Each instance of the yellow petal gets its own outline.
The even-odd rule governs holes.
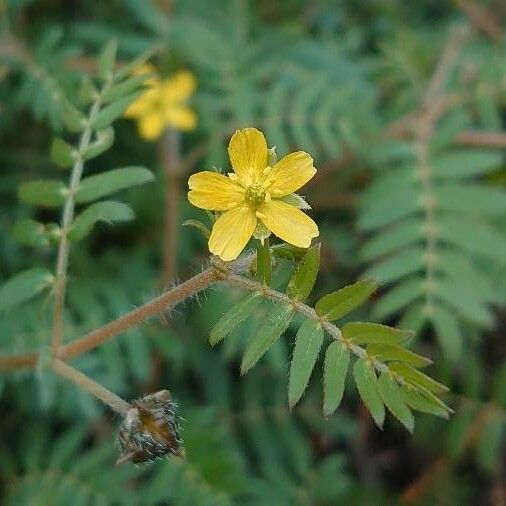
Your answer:
[[[182,106],[168,105],[170,106],[166,106],[165,113],[165,120],[167,124],[181,130],[186,131],[192,130],[196,127],[197,119],[196,115],[194,111],[188,107]]]
[[[254,128],[246,128],[235,132],[230,141],[228,149],[229,155],[233,169],[241,181],[243,185],[248,186],[255,182],[259,181],[262,173],[266,166],[268,157],[267,144],[263,133]]]
[[[190,71],[184,70],[180,70],[172,75],[172,76],[163,82],[162,87],[162,95],[165,102],[176,103],[186,101],[194,92],[196,88],[196,81],[194,76]]]
[[[160,92],[153,88],[154,89],[149,89],[128,106],[126,110],[123,115],[128,118],[137,118],[146,114],[151,110],[156,103],[157,98]]]
[[[264,225],[272,231],[277,236],[286,242],[298,247],[306,248],[310,246],[312,238],[317,237],[319,233],[318,227],[314,221],[300,210],[291,205],[278,200],[273,199],[270,202],[263,204],[259,210],[259,216]]]
[[[313,165],[313,160],[310,155],[302,151],[298,151],[287,155],[274,165],[267,177],[265,185],[273,197],[282,197],[293,193],[304,185],[316,174],[316,170]]]
[[[222,260],[227,261],[236,259],[249,241],[256,227],[257,219],[253,211],[248,206],[241,206],[226,212],[220,216],[214,225],[209,241],[209,250],[214,254],[219,256]]]
[[[244,189],[229,178],[219,173],[208,171],[204,171],[193,175],[189,179],[188,183],[191,191],[188,194],[189,201],[195,206],[203,209],[219,211],[226,210],[244,203]]]
[[[164,127],[164,119],[162,113],[156,110],[144,115],[140,117],[138,125],[139,129],[139,134],[142,138],[146,140],[151,141],[158,139],[161,135],[163,131]]]

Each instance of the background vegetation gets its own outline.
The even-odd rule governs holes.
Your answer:
[[[506,290],[506,225],[504,108],[506,104],[505,8],[500,1],[406,2],[399,0],[300,1],[188,0],[178,2],[130,0],[104,2],[5,0],[0,1],[0,141],[1,193],[0,276],[3,281],[32,266],[54,266],[54,249],[34,239],[29,249],[12,227],[21,219],[59,222],[59,209],[38,210],[17,199],[19,184],[35,179],[61,177],[49,155],[54,135],[61,136],[69,114],[64,96],[74,105],[83,102],[83,76],[97,71],[97,56],[108,39],[118,39],[118,58],[126,64],[153,46],[161,47],[151,59],[163,76],[183,67],[194,72],[199,86],[191,104],[199,118],[197,130],[150,144],[139,139],[133,121],[116,121],[114,147],[87,165],[87,175],[101,172],[105,168],[143,165],[153,170],[157,181],[125,191],[122,196],[135,212],[136,221],[111,227],[101,224],[72,250],[65,337],[82,335],[132,309],[163,289],[200,271],[209,256],[201,233],[180,223],[204,216],[185,200],[188,174],[216,166],[227,167],[226,144],[235,128],[257,126],[281,155],[300,148],[312,154],[319,171],[305,192],[321,231],[321,268],[313,299],[365,276],[376,278],[382,285],[370,304],[361,309],[360,318],[416,330],[412,348],[432,358],[431,375],[452,388],[444,400],[456,411],[449,421],[419,414],[413,436],[391,417],[381,432],[350,387],[340,408],[328,419],[321,414],[321,375],[314,376],[301,403],[289,411],[287,400],[288,371],[296,329],[291,327],[251,372],[240,377],[241,354],[262,317],[247,321],[234,336],[215,349],[207,344],[211,327],[242,292],[215,288],[75,360],[75,365],[125,399],[168,387],[181,406],[187,458],[163,460],[147,467],[115,466],[115,433],[120,420],[88,396],[43,368],[0,375],[0,483],[5,504],[321,504],[505,504],[506,352],[504,337]],[[3,356],[46,348],[51,330],[51,300],[38,299],[3,313],[0,322],[0,350]]]

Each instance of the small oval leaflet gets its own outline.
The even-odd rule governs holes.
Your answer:
[[[134,214],[131,208],[122,202],[110,201],[102,201],[91,205],[75,218],[68,235],[69,239],[75,241],[82,239],[88,234],[96,223],[100,221],[111,223],[111,222],[128,221],[134,219]]]
[[[20,273],[11,278],[0,287],[0,310],[5,311],[15,306],[32,298],[53,284],[55,278],[53,274],[46,269],[42,268],[33,268]]]
[[[324,338],[324,332],[318,322],[306,319],[302,324],[297,333],[295,346],[290,369],[288,393],[289,405],[291,409],[298,402],[307,386],[313,369],[319,354]]]
[[[376,290],[377,286],[376,282],[369,280],[364,280],[345,287],[325,296],[318,301],[315,306],[316,313],[321,316],[331,321],[336,320],[347,314],[364,303],[372,294]]]
[[[376,374],[371,364],[369,364],[365,359],[358,359],[355,363],[353,369],[353,375],[359,394],[365,405],[371,414],[376,424],[381,428],[382,428],[385,416],[385,410],[384,405],[379,393],[378,388]]]
[[[255,293],[248,296],[228,310],[213,327],[210,334],[209,341],[212,346],[214,346],[226,337],[255,312],[260,306],[263,300],[260,294]]]
[[[326,350],[324,366],[324,389],[323,408],[324,416],[330,416],[336,410],[340,403],[344,393],[345,383],[350,361],[350,352],[344,345],[337,341],[333,341]]]
[[[298,300],[305,300],[311,292],[315,283],[319,268],[320,258],[320,244],[316,244],[307,250],[306,254],[298,264],[294,274],[289,282],[286,292],[289,297]]]
[[[141,167],[124,167],[126,168],[113,169],[103,173],[85,178],[81,181],[75,197],[77,203],[83,203],[92,201],[133,186],[140,185],[153,181],[155,178],[152,172],[145,168]]]
[[[406,428],[409,432],[413,432],[414,426],[414,419],[413,415],[401,396],[400,390],[394,379],[388,373],[382,373],[378,381],[378,388],[383,401],[390,411]]]
[[[67,189],[63,182],[58,180],[36,180],[21,184],[18,191],[18,196],[21,201],[25,203],[49,208],[60,207],[64,202]]]
[[[256,335],[246,348],[241,365],[241,374],[248,372],[288,327],[293,317],[294,311],[291,306],[285,304],[281,304],[276,306],[270,311],[264,324],[263,323]]]

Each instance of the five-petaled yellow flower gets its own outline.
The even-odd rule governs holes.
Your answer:
[[[147,90],[125,110],[125,117],[138,119],[138,127],[139,135],[146,140],[153,141],[159,138],[167,126],[180,130],[187,131],[195,128],[197,121],[196,114],[187,104],[188,99],[195,92],[196,84],[194,75],[186,70],[180,70],[167,79],[162,80],[158,75],[148,78],[145,83]],[[137,75],[157,72],[151,65],[143,65],[135,71]]]
[[[306,184],[316,173],[311,156],[301,151],[290,153],[272,166],[268,166],[268,149],[264,134],[255,128],[247,128],[235,132],[230,141],[228,149],[233,171],[226,176],[217,172],[205,171],[192,175],[189,180],[189,201],[197,207],[212,211],[224,211],[215,223],[209,240],[209,250],[227,262],[237,258],[252,236],[259,221],[274,234],[286,242],[299,247],[306,248],[310,246],[311,240],[319,234],[317,224],[298,208],[282,200]]]

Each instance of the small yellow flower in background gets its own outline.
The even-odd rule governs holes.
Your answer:
[[[259,221],[274,234],[286,242],[299,247],[306,248],[310,246],[311,240],[319,235],[317,224],[299,209],[280,199],[290,195],[308,182],[316,173],[311,156],[301,151],[290,153],[272,166],[268,166],[268,147],[263,133],[254,128],[247,128],[235,132],[230,141],[228,149],[233,171],[226,176],[215,172],[205,171],[190,176],[188,200],[197,207],[212,211],[224,211],[215,223],[209,241],[209,250],[226,262],[237,258],[252,236]]]
[[[138,119],[138,129],[140,137],[151,142],[161,137],[165,128],[169,126],[182,131],[188,131],[195,128],[197,121],[195,112],[187,106],[187,101],[196,89],[196,81],[194,75],[186,70],[180,70],[168,78],[163,80],[157,75],[146,80],[147,91],[131,104],[125,112],[124,117]],[[157,72],[151,65],[144,65],[135,71],[137,75]]]

